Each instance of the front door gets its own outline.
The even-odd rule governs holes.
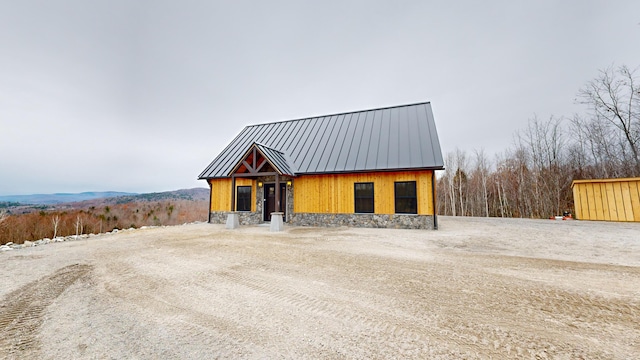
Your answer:
[[[271,213],[275,212],[275,184],[264,184],[264,208],[263,221],[271,221]],[[286,220],[286,184],[281,182],[280,187],[280,207],[281,207],[280,211],[284,213],[283,220]]]

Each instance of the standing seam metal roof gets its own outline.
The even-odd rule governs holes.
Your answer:
[[[271,148],[258,143],[255,143],[256,146],[274,167],[279,172],[284,175],[295,175],[294,168],[291,166],[290,161],[288,161],[285,154],[281,152]],[[231,174],[228,175],[231,176]]]
[[[290,172],[294,175],[307,174],[401,170],[418,169],[442,169],[444,164],[430,102],[420,103],[307,118],[246,126],[236,137],[209,165],[199,176],[200,179],[230,177],[230,173],[249,148],[255,144],[283,172]]]

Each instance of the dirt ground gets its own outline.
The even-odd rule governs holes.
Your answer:
[[[255,226],[226,231],[223,225],[200,224],[136,230],[0,253],[0,358],[75,359],[83,358],[110,359],[301,359],[476,359],[502,358],[547,359],[631,359],[640,357],[640,224],[541,220],[460,218],[440,217],[440,231],[336,228],[287,228],[285,232],[271,234],[268,227]]]

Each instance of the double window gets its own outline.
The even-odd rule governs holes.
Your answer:
[[[374,213],[374,183],[371,182],[367,183],[354,183],[355,205],[355,213]]]
[[[236,211],[251,211],[251,192],[252,186],[237,186],[237,202]]]
[[[407,181],[405,182],[395,182],[394,187],[395,185],[395,213],[406,214],[417,214],[417,202],[416,181]]]

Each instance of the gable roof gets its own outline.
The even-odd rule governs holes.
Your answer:
[[[258,143],[255,143],[257,149],[260,150],[265,157],[280,174],[285,175],[295,175],[294,167],[290,163],[287,159],[285,154],[279,151]]]
[[[250,174],[259,174],[262,167],[261,163],[255,162],[255,170],[250,164],[246,163],[252,154],[255,155],[254,148],[262,156],[262,160],[266,163],[269,163],[273,169],[281,175],[296,175],[292,167],[284,154],[276,150],[254,142],[251,145],[244,154],[233,167],[227,175],[228,178],[237,172],[244,173],[246,172],[238,170],[245,168],[244,171],[248,170]],[[258,161],[257,156],[253,161]]]
[[[199,176],[199,179],[230,177],[230,173],[254,143],[263,153],[282,173],[310,174],[423,169],[442,169],[444,164],[430,102],[345,113],[247,126],[209,165]]]

